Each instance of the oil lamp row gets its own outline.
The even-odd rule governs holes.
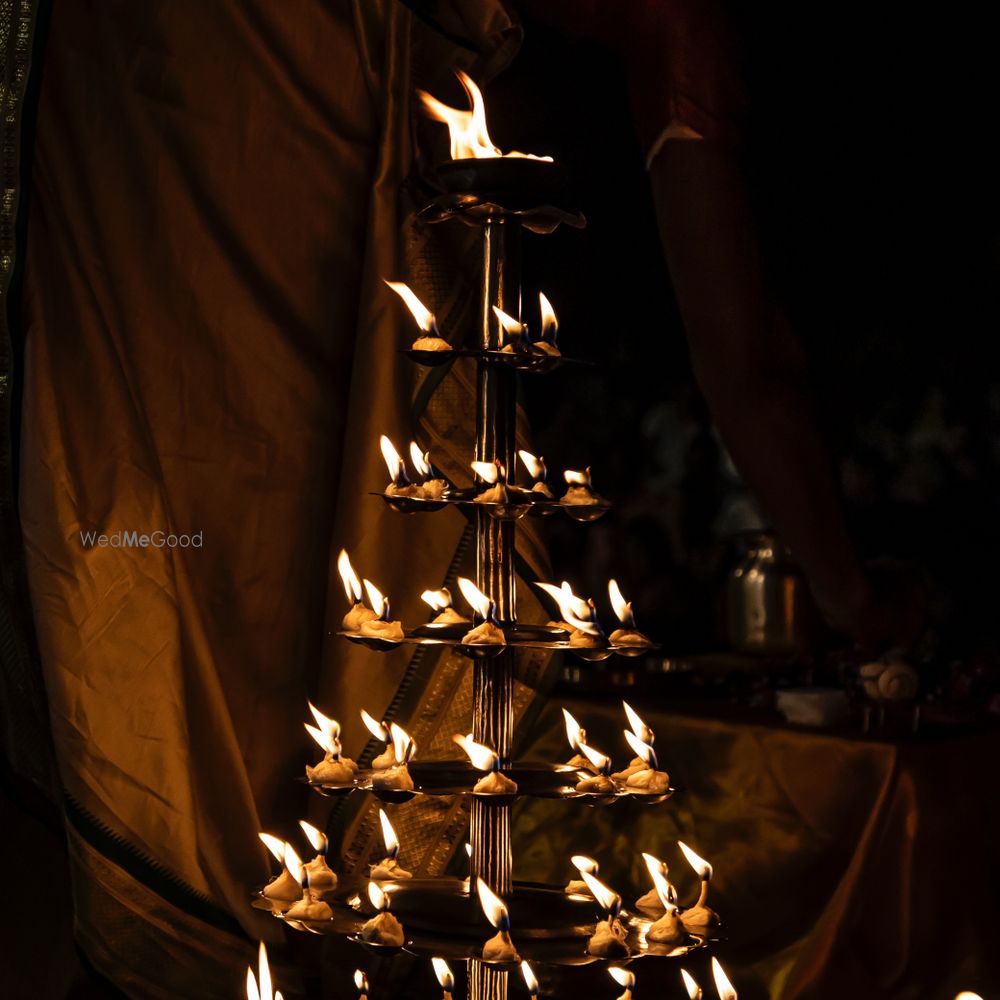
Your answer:
[[[315,725],[305,723],[306,731],[325,753],[319,763],[305,767],[305,780],[326,795],[343,795],[358,790],[367,791],[388,802],[404,802],[418,795],[446,796],[467,795],[494,805],[510,805],[517,796],[581,800],[590,805],[606,805],[625,797],[648,804],[658,804],[673,795],[668,773],[660,770],[653,746],[654,734],[631,707],[623,703],[632,728],[622,731],[635,756],[623,770],[613,773],[611,757],[588,745],[586,732],[564,708],[568,740],[576,755],[567,763],[503,763],[494,749],[474,740],[471,734],[455,734],[452,739],[464,752],[469,760],[416,761],[417,744],[406,730],[395,722],[380,722],[363,709],[360,718],[374,738],[387,746],[364,770],[342,752],[340,723],[309,703]]]
[[[392,617],[390,600],[371,580],[361,579],[355,571],[345,549],[338,556],[338,568],[350,607],[342,622],[341,636],[383,652],[405,643],[451,645],[472,658],[494,657],[508,647],[570,650],[587,659],[603,659],[612,654],[639,655],[655,647],[637,628],[631,602],[626,600],[614,578],[608,584],[609,601],[620,626],[607,635],[600,621],[594,600],[580,598],[565,580],[558,586],[546,583],[536,584],[558,607],[559,618],[541,626],[497,621],[495,602],[467,578],[458,577],[458,587],[472,614],[457,611],[449,587],[424,591],[420,596],[433,613],[430,621],[409,630]]]
[[[458,487],[443,476],[433,465],[428,452],[423,452],[415,442],[410,443],[410,457],[416,473],[412,480],[404,460],[388,437],[382,435],[380,445],[391,482],[378,494],[391,508],[408,513],[438,510],[450,503],[474,509],[483,506],[492,516],[514,521],[528,513],[549,514],[561,510],[580,521],[594,521],[610,508],[610,504],[593,490],[590,470],[564,470],[565,492],[558,498],[547,483],[548,472],[544,459],[524,450],[517,453],[530,479],[530,485],[521,485],[511,482],[507,470],[500,461],[469,463],[474,475],[474,483],[468,487]]]

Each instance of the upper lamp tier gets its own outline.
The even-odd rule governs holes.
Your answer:
[[[550,158],[514,152],[504,154],[493,142],[488,133],[484,100],[481,91],[468,75],[460,71],[457,75],[472,105],[469,110],[452,108],[423,91],[417,92],[428,116],[447,125],[451,144],[451,159],[439,165],[435,172],[437,181],[444,193],[432,201],[421,215],[430,222],[456,217],[476,226],[498,218],[514,218],[533,232],[552,232],[561,222],[581,229],[586,223],[578,210],[566,175]]]

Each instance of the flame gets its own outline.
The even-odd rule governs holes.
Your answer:
[[[489,485],[496,484],[501,477],[502,465],[496,462],[489,462],[473,461],[470,465],[477,477]]]
[[[537,980],[530,965],[527,961],[522,961],[520,964],[521,973],[529,993],[533,995],[537,995],[539,989],[539,985]]]
[[[502,330],[507,337],[512,339],[521,337],[527,333],[527,326],[495,305],[492,309]]]
[[[518,454],[529,474],[534,480],[544,482],[547,475],[547,471],[543,457],[537,457],[525,450],[519,450]]]
[[[445,960],[439,957],[433,957],[431,961],[438,981],[443,990],[450,993],[454,988],[455,980],[450,968]]]
[[[285,866],[292,878],[301,883],[303,879],[304,869],[303,863],[294,848],[290,844],[286,842],[284,848],[283,860]]]
[[[362,598],[362,590],[361,583],[351,564],[347,551],[343,548],[339,555],[337,563],[338,571],[342,580],[347,600],[352,603],[359,603]]]
[[[562,711],[564,716],[567,739],[572,749],[577,752],[580,752],[580,747],[586,742],[586,732],[579,724],[573,715],[563,707]]]
[[[581,744],[579,748],[595,768],[602,774],[608,774],[610,770],[611,761],[610,757],[604,755],[595,749],[585,744]]]
[[[379,913],[389,910],[389,899],[387,895],[376,882],[370,882],[368,886],[368,895],[372,904]]]
[[[325,834],[313,825],[304,820],[300,820],[300,826],[312,847],[320,854],[325,853],[328,845],[328,840]]]
[[[657,759],[653,748],[636,737],[631,731],[625,730],[624,733],[626,740],[636,755],[646,763],[651,768],[655,770],[657,767]]]
[[[497,895],[492,890],[483,879],[477,876],[476,881],[477,890],[483,911],[490,923],[498,930],[505,931],[509,930],[510,924],[508,910],[503,900]]]
[[[261,841],[267,848],[272,855],[279,863],[283,863],[284,851],[284,841],[278,837],[262,832],[257,834]]]
[[[247,973],[246,988],[247,1000],[261,1000],[252,966],[248,966]]]
[[[686,859],[702,880],[708,881],[712,878],[713,872],[712,865],[702,858],[684,843],[678,840],[678,845],[681,849]]]
[[[258,981],[254,976],[252,966],[248,966],[247,975],[246,990],[248,1000],[280,1000],[281,993],[272,994],[272,981],[265,944],[260,942],[258,954],[258,966],[259,988]]]
[[[437,334],[438,330],[435,316],[426,307],[407,284],[385,280],[385,284],[403,300],[422,332]]]
[[[666,876],[669,870],[668,865],[659,859],[652,855],[644,852],[642,856],[652,879],[655,881],[655,877],[654,872]]]
[[[554,309],[546,296],[540,292],[539,298],[541,317],[541,339],[553,344],[556,343],[558,328],[558,321]]]
[[[367,996],[369,987],[366,975],[362,970],[356,969],[354,973],[354,980],[355,986],[360,995]]]
[[[620,909],[621,899],[619,895],[589,872],[581,871],[580,875],[589,888],[594,897],[611,916],[617,917]]]
[[[468,842],[464,845],[467,856],[471,859],[472,853],[472,847],[471,843]]]
[[[620,985],[630,990],[634,988],[635,984],[635,975],[629,970],[618,967],[609,967],[607,971],[612,978]]]
[[[414,757],[416,750],[416,744],[408,732],[393,721],[390,726],[394,755],[398,763],[406,763]]]
[[[372,717],[366,710],[362,709],[360,713],[361,718],[364,724],[369,731],[376,739],[387,742],[390,737],[389,732],[384,725]]]
[[[582,619],[590,616],[591,610],[589,604],[574,593],[568,582],[564,581],[558,588],[551,584],[539,582],[537,585],[553,598],[559,608],[562,618],[568,623],[572,624],[574,619]]]
[[[384,809],[380,808],[379,811],[380,820],[387,856],[392,859],[397,858],[400,848],[400,843],[397,835]]]
[[[955,1000],[983,1000],[983,998],[977,993],[970,991],[963,991],[955,997]]]
[[[585,471],[571,470],[564,470],[564,478],[567,484],[572,485],[581,485],[589,487],[592,486],[589,466]]]
[[[652,746],[654,742],[654,734],[644,721],[627,702],[623,701],[622,704],[629,722],[631,728],[636,737],[645,744]]]
[[[449,588],[444,587],[438,590],[426,590],[421,595],[421,599],[435,611],[439,612],[452,606],[452,596]]]
[[[308,707],[316,722],[319,729],[332,738],[339,738],[341,732],[341,728],[338,721],[327,716],[323,713],[310,702],[308,702]]]
[[[665,909],[669,912],[677,910],[674,896],[673,889],[662,870],[662,868],[648,865],[650,875],[652,879],[656,893]]]
[[[411,441],[409,447],[409,451],[412,463],[418,475],[424,478],[429,477],[431,473],[431,468],[429,452],[422,452],[419,446],[415,441]]]
[[[681,968],[681,974],[682,980],[686,988],[688,994],[689,1000],[701,1000],[702,992],[698,984],[691,974]]]
[[[487,620],[491,619],[494,606],[492,601],[470,580],[464,577],[459,577],[457,583],[466,601],[482,619]]]
[[[324,751],[329,753],[332,757],[337,758],[340,754],[340,741],[326,733],[307,723],[304,723],[304,728],[312,738]]]
[[[383,457],[386,464],[390,479],[395,485],[404,485],[408,483],[405,464],[402,458],[389,438],[383,434],[380,438],[380,446]]]
[[[388,620],[389,610],[389,604],[388,599],[370,580],[364,579],[364,586],[367,593],[370,605],[372,609],[378,617],[384,620]]]
[[[712,961],[712,969],[717,991],[719,996],[719,1000],[737,1000],[738,996],[736,990],[732,985],[717,958],[713,956]]]
[[[610,600],[615,614],[623,626],[628,627],[634,627],[635,623],[631,602],[626,601],[616,580],[610,579],[608,586]]]
[[[575,855],[571,857],[571,862],[576,869],[580,872],[587,872],[593,875],[599,874],[599,865],[597,861],[587,856],[579,855]]]
[[[463,749],[476,769],[482,771],[491,771],[499,766],[499,757],[492,749],[474,741],[470,735],[457,735],[453,735],[453,741]]]

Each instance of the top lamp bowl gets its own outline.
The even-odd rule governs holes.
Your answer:
[[[472,158],[446,161],[438,166],[436,172],[438,181],[446,193],[458,196],[466,196],[478,202],[487,202],[513,212],[524,212],[548,205],[572,214],[577,211],[565,173],[553,162],[514,157],[493,157],[480,159]]]

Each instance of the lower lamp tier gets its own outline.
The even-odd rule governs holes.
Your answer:
[[[669,788],[662,792],[654,792],[628,787],[623,781],[613,781],[614,790],[606,792],[582,792],[577,790],[578,772],[568,765],[540,763],[516,763],[502,769],[502,774],[516,783],[517,791],[510,794],[476,794],[473,789],[485,772],[474,769],[469,762],[460,760],[412,761],[406,766],[415,787],[406,790],[379,786],[380,770],[361,769],[350,784],[334,784],[304,780],[323,795],[336,797],[359,790],[369,792],[387,803],[405,802],[419,795],[443,796],[464,795],[495,806],[509,806],[517,797],[524,797],[572,800],[591,806],[607,806],[624,799],[647,805],[661,804],[674,794],[675,789]]]
[[[438,957],[458,961],[482,958],[484,945],[497,931],[485,920],[478,898],[470,895],[468,883],[456,878],[416,879],[378,882],[389,901],[389,910],[404,929],[402,946],[387,946],[363,940],[362,926],[377,914],[368,897],[369,879],[357,876],[343,876],[335,888],[323,896],[333,915],[324,920],[293,920],[276,911],[274,915],[299,931],[347,936],[375,952],[385,954],[402,950],[423,958]],[[702,934],[684,932],[681,939],[667,944],[647,940],[658,914],[622,910],[619,919],[625,933],[622,945],[612,953],[603,954],[592,944],[596,928],[606,916],[593,896],[566,892],[562,887],[515,882],[512,892],[505,897],[510,923],[509,936],[520,959],[539,964],[574,966],[609,960],[621,963],[649,956],[680,958],[710,942],[708,929]],[[254,907],[271,910],[273,905],[261,896],[254,901]],[[488,964],[514,969],[516,961],[495,961]]]

